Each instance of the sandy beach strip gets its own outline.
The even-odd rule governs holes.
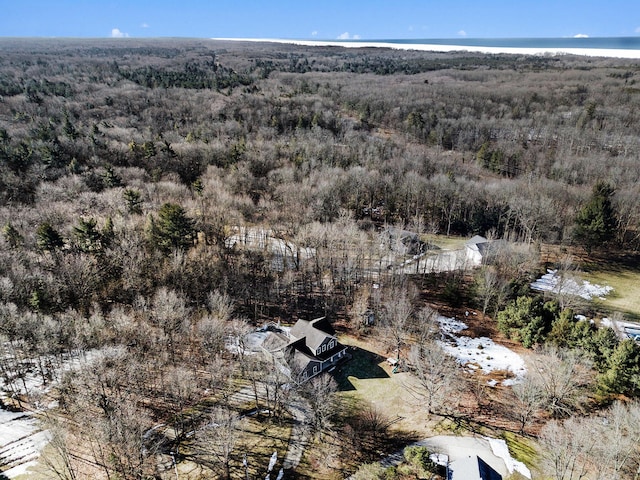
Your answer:
[[[212,38],[212,40],[225,41],[290,44],[304,46],[356,48],[386,48],[390,49],[438,52],[467,52],[493,54],[542,55],[574,55],[594,57],[601,57],[635,59],[640,59],[640,50],[628,49],[567,48],[534,48],[471,46],[429,44],[372,42],[358,41],[343,42],[339,41],[304,40],[280,39],[238,38]]]

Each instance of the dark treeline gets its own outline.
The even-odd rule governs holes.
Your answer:
[[[533,245],[541,243],[635,250],[640,246],[640,89],[636,85],[640,73],[635,62],[610,59],[426,53],[185,40],[2,40],[0,46],[0,325],[10,382],[17,392],[29,360],[45,381],[69,353],[109,347],[94,372],[88,369],[62,387],[61,395],[71,416],[92,408],[102,414],[106,436],[114,418],[110,406],[93,402],[113,373],[123,388],[108,387],[115,403],[143,410],[138,423],[121,411],[132,438],[156,421],[175,421],[175,442],[184,441],[193,424],[184,424],[180,411],[199,401],[198,392],[223,383],[224,336],[268,319],[318,314],[344,315],[363,294],[362,285],[379,279],[382,262],[390,248],[379,232],[384,224],[422,233],[508,237]],[[229,241],[240,229],[265,229],[285,247],[281,257],[266,249],[243,248]],[[126,464],[126,453],[104,450],[105,470],[130,479],[147,466]],[[93,434],[80,425],[79,438]],[[148,399],[163,399],[148,409]]]

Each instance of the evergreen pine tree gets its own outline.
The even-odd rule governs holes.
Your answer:
[[[607,182],[599,182],[594,186],[592,195],[589,201],[578,213],[576,219],[576,223],[575,236],[585,247],[589,253],[595,247],[609,242],[610,239],[614,237],[616,222],[614,209],[611,200],[614,190]]]

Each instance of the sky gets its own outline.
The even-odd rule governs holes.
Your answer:
[[[0,37],[132,37],[255,38],[332,40],[337,39],[359,39],[366,40],[424,38],[488,38],[640,36],[640,0],[350,0],[41,0],[0,0]]]

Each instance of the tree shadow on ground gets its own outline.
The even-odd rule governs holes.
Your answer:
[[[360,379],[389,378],[388,374],[379,364],[385,360],[385,357],[352,345],[349,349],[350,359],[339,365],[332,373],[340,391],[351,391],[356,389],[349,379],[349,377],[354,377]]]
[[[631,252],[620,250],[607,250],[605,251],[596,251],[584,258],[582,268],[588,271],[593,270],[606,270],[615,272],[619,272],[637,268],[640,263],[640,253],[636,252]]]

